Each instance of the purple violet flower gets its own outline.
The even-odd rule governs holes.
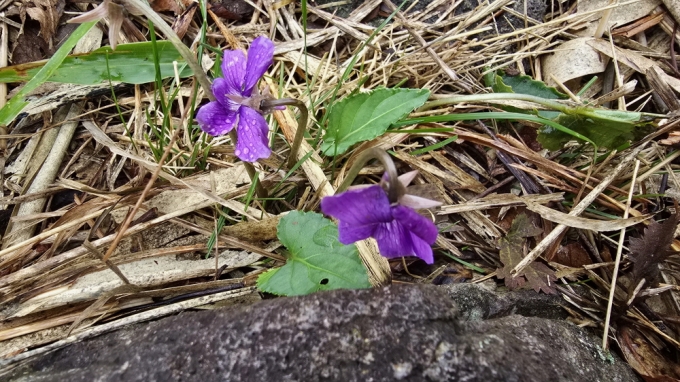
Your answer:
[[[376,239],[380,252],[384,257],[391,258],[406,256],[417,256],[429,264],[433,264],[433,254],[431,246],[436,240],[438,233],[437,229],[433,222],[417,213],[413,208],[433,208],[442,203],[408,194],[404,194],[400,196],[397,203],[390,204],[387,193],[381,185],[353,187],[344,192],[334,196],[324,197],[321,202],[321,211],[339,220],[339,241],[344,244],[349,244],[371,237]],[[404,188],[416,177],[418,171],[413,171],[399,176],[399,180]]]
[[[201,107],[196,115],[196,119],[202,130],[213,136],[228,134],[235,126],[238,139],[235,148],[235,155],[243,161],[254,162],[261,158],[267,158],[271,153],[268,140],[269,127],[263,116],[259,105],[266,97],[260,96],[256,86],[259,80],[273,62],[274,43],[266,37],[260,36],[253,41],[248,52],[247,58],[241,50],[224,50],[221,68],[224,78],[216,78],[212,85],[212,91],[216,99]]]

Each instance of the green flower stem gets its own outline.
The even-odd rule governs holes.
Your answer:
[[[419,112],[429,110],[439,106],[458,103],[469,102],[504,100],[518,100],[532,102],[539,104],[552,109],[566,113],[573,108],[554,101],[537,96],[515,93],[489,93],[485,94],[481,94],[449,97],[428,102],[416,111]]]
[[[339,193],[347,189],[352,183],[361,170],[370,159],[377,159],[382,163],[388,175],[388,187],[387,191],[388,195],[388,199],[391,204],[397,202],[399,197],[405,193],[405,189],[398,179],[397,171],[393,161],[389,154],[385,150],[374,147],[365,151],[359,156],[354,164],[348,172],[344,180],[337,189],[335,193]]]
[[[138,10],[162,32],[166,37],[175,47],[185,60],[202,88],[207,96],[211,101],[216,101],[215,97],[211,90],[211,83],[205,72],[190,49],[185,45],[170,26],[154,11],[149,6],[144,0],[123,0],[134,8]],[[253,182],[255,181],[256,171],[252,163],[244,162],[244,166],[250,177]],[[267,192],[263,187],[259,181],[256,185],[256,192],[259,198],[267,198]],[[229,134],[233,144],[235,145],[237,141],[237,136],[233,129]]]
[[[650,113],[633,112],[594,108],[586,105],[580,105],[576,104],[570,105],[564,104],[553,100],[527,94],[511,93],[488,93],[486,94],[480,94],[449,97],[431,101],[427,103],[417,110],[419,112],[426,111],[439,106],[467,102],[485,102],[501,100],[515,100],[532,102],[553,110],[559,111],[565,114],[571,115],[576,114],[586,117],[602,119],[603,118],[614,121],[619,120],[626,122],[638,121],[644,116],[652,118],[664,118],[665,115]]]
[[[297,160],[297,154],[307,128],[308,116],[308,110],[304,102],[296,99],[288,98],[282,98],[284,99],[268,100],[264,100],[261,105],[262,110],[272,109],[278,106],[284,106],[289,105],[297,107],[300,112],[300,116],[297,129],[291,148],[287,165],[289,169],[295,165]]]

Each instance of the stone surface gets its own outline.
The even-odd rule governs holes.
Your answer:
[[[532,290],[522,290],[510,292],[497,292],[495,281],[491,281],[484,285],[463,283],[441,286],[446,290],[458,309],[458,318],[467,321],[473,321],[515,315],[553,319],[564,319],[568,316],[566,311],[561,306],[564,302],[561,296],[537,293]]]
[[[18,381],[271,381],[538,381],[638,381],[628,366],[616,357],[600,352],[596,338],[566,321],[506,313],[536,313],[553,318],[558,301],[551,297],[541,297],[544,301],[525,305],[517,294],[500,295],[473,285],[446,287],[401,285],[377,290],[339,291],[325,292],[303,297],[267,300],[248,306],[229,309],[186,313],[101,336],[47,355],[15,371],[9,380]]]

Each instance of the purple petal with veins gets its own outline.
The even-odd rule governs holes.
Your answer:
[[[389,222],[380,224],[376,228],[373,236],[377,241],[380,252],[384,257],[391,258],[414,255],[412,248],[411,238],[409,233],[401,223],[397,220],[393,220]]]
[[[378,185],[374,185],[367,188],[356,190],[349,190],[333,196],[323,198],[321,202],[321,208],[323,212],[338,219],[342,222],[355,226],[364,226],[392,221],[391,210],[387,196],[382,188]]]
[[[273,64],[274,43],[266,37],[262,36],[255,39],[252,43],[248,52],[247,66],[245,70],[245,80],[243,92],[243,95],[248,97],[251,96],[253,89],[260,78],[264,75],[268,68]]]
[[[410,232],[412,247],[415,256],[419,257],[428,264],[432,264],[434,262],[433,253],[431,246],[429,243],[423,240],[418,236],[412,232]]]
[[[401,205],[398,205],[392,208],[392,217],[403,224],[406,229],[415,234],[423,240],[431,244],[435,242],[438,235],[438,231],[436,227],[432,222],[432,221],[421,215],[412,209]]]
[[[213,136],[217,136],[227,134],[235,125],[238,121],[239,114],[226,109],[218,102],[212,101],[200,108],[197,113],[196,120],[199,124],[202,130]]]
[[[353,186],[353,188],[334,196],[324,197],[321,202],[321,209],[325,214],[338,219],[339,239],[341,243],[348,244],[371,237],[376,239],[381,254],[388,258],[407,256],[418,256],[429,264],[433,264],[433,253],[430,245],[435,242],[438,234],[436,226],[428,219],[422,216],[410,208],[401,204],[404,200],[417,204],[441,204],[434,201],[405,194],[396,205],[390,205],[386,192],[379,184],[371,186]],[[414,174],[405,174],[408,181],[414,178]]]
[[[223,78],[216,78],[213,83],[211,89],[216,101],[210,102],[199,109],[196,119],[202,130],[213,136],[222,135],[227,133],[236,126],[237,139],[235,153],[241,160],[251,162],[268,157],[271,153],[268,139],[269,127],[261,112],[260,107],[263,98],[259,96],[251,96],[257,83],[273,61],[274,44],[265,37],[259,37],[253,41],[249,50],[247,56],[241,50],[230,50],[224,51],[221,66]]]
[[[268,145],[268,133],[269,129],[266,121],[263,116],[251,108],[245,107],[241,107],[239,111],[240,119],[237,129],[238,139],[235,150],[235,155],[244,161],[253,162],[261,158],[265,158],[269,156],[271,151]]]
[[[228,50],[223,52],[222,65],[221,64],[222,74],[227,86],[227,94],[243,95],[244,82],[246,74],[246,58],[244,54],[241,50]],[[215,98],[221,95],[215,94]]]
[[[229,96],[237,95],[234,89],[229,85],[228,81],[223,78],[216,78],[213,82],[211,89],[216,99],[222,106],[231,111],[237,112],[240,105],[229,98]]]

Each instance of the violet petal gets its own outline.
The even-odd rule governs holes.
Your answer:
[[[373,236],[377,224],[371,223],[364,225],[354,225],[350,224],[340,221],[338,225],[338,230],[339,234],[338,238],[341,243],[346,245],[354,243],[358,241],[366,239]]]
[[[221,67],[223,76],[226,82],[227,90],[227,94],[232,94],[243,95],[243,90],[244,81],[246,74],[246,58],[244,54],[241,50],[227,50],[223,52],[222,64]]]
[[[373,235],[377,242],[381,255],[385,257],[390,258],[415,255],[412,248],[411,235],[409,231],[397,220],[392,220],[391,222],[379,224],[376,228]]]
[[[228,95],[238,95],[229,83],[223,78],[216,78],[212,84],[211,89],[217,101],[224,107],[233,112],[236,112],[240,106],[240,105],[228,98]]]
[[[252,42],[248,51],[247,66],[245,72],[245,80],[243,92],[243,95],[247,97],[251,96],[252,91],[259,80],[264,74],[273,62],[274,45],[272,41],[262,35]]]
[[[213,136],[223,135],[229,132],[235,125],[237,123],[239,114],[226,109],[218,102],[212,101],[201,107],[198,111],[195,118],[203,131]]]
[[[438,234],[437,228],[432,221],[422,216],[413,210],[404,206],[398,205],[392,208],[392,216],[398,221],[409,231],[413,233],[429,244],[432,244],[436,241]]]
[[[246,107],[241,107],[239,111],[240,119],[237,129],[238,138],[235,150],[235,155],[244,161],[250,162],[254,162],[261,158],[267,158],[271,153],[268,143],[268,136],[269,128],[267,123],[263,116],[253,109]]]
[[[374,185],[369,187],[360,189],[348,190],[342,193],[332,196],[324,197],[321,202],[321,208],[324,213],[350,225],[364,225],[381,223],[391,221],[392,217],[388,199],[384,190],[378,185]]]
[[[410,231],[410,236],[412,244],[413,252],[414,250],[415,255],[424,261],[428,264],[432,264],[434,262],[433,253],[432,249],[430,244],[429,244],[423,240],[417,235]]]
[[[356,190],[349,190],[334,196],[324,197],[321,202],[321,209],[325,214],[338,219],[339,237],[339,241],[344,244],[349,244],[373,236],[375,230],[378,224],[391,221],[392,220],[389,202],[385,193],[380,186],[374,185],[369,187]]]

